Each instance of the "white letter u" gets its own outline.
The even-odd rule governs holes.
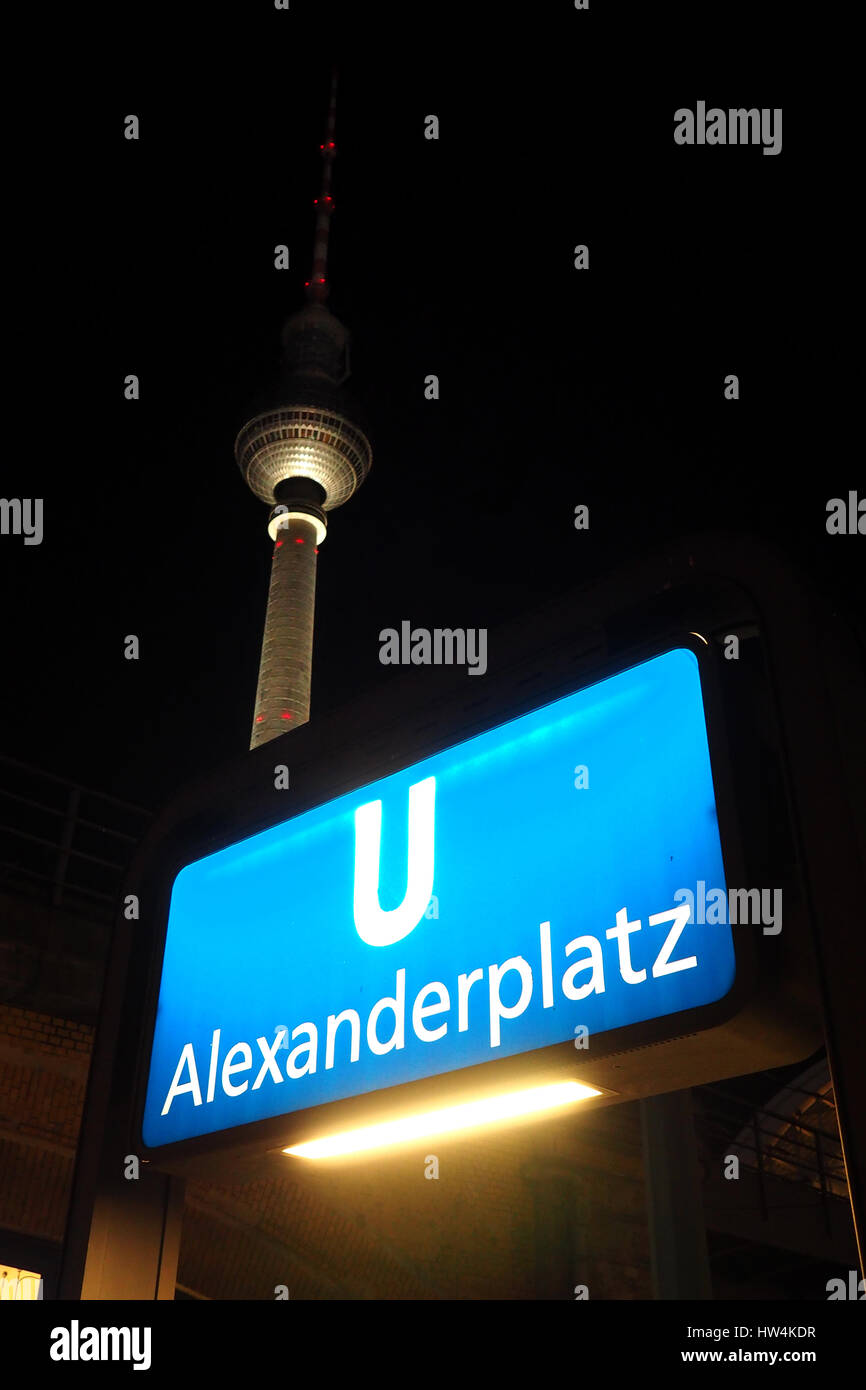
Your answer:
[[[435,777],[430,777],[409,788],[407,889],[400,907],[385,911],[380,906],[379,895],[382,801],[374,801],[357,808],[355,814],[356,840],[354,894],[354,918],[357,931],[362,940],[373,946],[385,946],[403,939],[415,928],[426,910],[432,895],[434,872],[434,835]]]

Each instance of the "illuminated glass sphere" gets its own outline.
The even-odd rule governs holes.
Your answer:
[[[336,411],[311,404],[279,407],[254,417],[240,431],[235,444],[235,456],[247,484],[257,497],[272,506],[278,484],[293,477],[311,478],[324,488],[326,496],[321,505],[328,512],[348,500],[366,478],[372,462],[372,450],[366,435]]]

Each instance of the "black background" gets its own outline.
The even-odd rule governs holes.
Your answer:
[[[282,320],[300,304],[309,266],[332,60],[340,64],[329,304],[352,332],[352,379],[370,417],[374,469],[361,491],[332,518],[319,558],[312,714],[351,703],[354,692],[397,677],[377,660],[381,627],[490,627],[671,538],[706,529],[748,530],[781,545],[863,632],[863,538],[826,534],[827,501],[857,486],[853,451],[833,434],[853,374],[821,323],[829,303],[838,304],[842,250],[833,234],[834,145],[824,143],[805,93],[785,90],[793,12],[780,6],[571,5],[338,6],[293,0],[287,13],[266,4],[115,11],[73,20],[59,98],[27,97],[16,220],[27,247],[7,268],[8,292],[24,286],[32,312],[14,353],[19,388],[8,409],[23,438],[4,460],[4,497],[44,497],[44,543],[2,537],[4,651],[0,751],[146,806],[248,744],[271,553],[264,508],[245,487],[232,456],[235,434],[277,357]],[[707,105],[784,108],[782,154],[767,157],[759,147],[677,147],[673,139],[675,109]],[[141,401],[123,400],[123,378],[140,375]],[[291,270],[274,270],[273,247],[290,246]],[[573,269],[575,244],[589,245],[590,271]],[[124,636],[139,635],[141,660],[124,660]],[[124,140],[123,118],[140,116],[141,140]],[[424,400],[426,374],[440,376],[441,400]],[[439,142],[424,140],[424,116],[441,118]],[[740,400],[723,399],[726,374],[739,375]],[[590,530],[573,529],[576,504],[589,505]]]

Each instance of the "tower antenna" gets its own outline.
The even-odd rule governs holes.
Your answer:
[[[323,159],[322,183],[319,197],[315,201],[317,208],[311,276],[305,287],[307,302],[325,304],[329,294],[327,267],[330,221],[333,210],[333,200],[331,192],[333,161],[337,153],[335,140],[336,120],[336,101],[338,74],[335,66],[332,71],[329,107],[324,143],[320,146]]]

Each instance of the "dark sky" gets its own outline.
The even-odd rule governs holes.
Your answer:
[[[698,25],[692,7],[535,5],[340,7],[293,0],[288,14],[263,4],[106,16],[81,31],[60,128],[56,108],[31,172],[41,207],[26,260],[36,289],[23,445],[4,462],[4,497],[44,497],[44,543],[0,538],[5,600],[1,751],[147,806],[248,743],[270,561],[265,508],[245,489],[232,452],[248,403],[277,359],[280,324],[300,302],[309,265],[331,58],[340,62],[331,265],[333,310],[353,332],[352,381],[370,417],[374,465],[365,487],[332,520],[319,560],[312,716],[395,674],[378,663],[379,630],[409,618],[415,626],[490,627],[675,536],[715,527],[757,531],[800,559],[836,603],[863,616],[862,537],[826,535],[826,501],[857,486],[853,453],[833,442],[833,421],[852,375],[818,323],[839,282],[826,201],[833,176],[807,112],[780,84],[780,6],[715,6]],[[784,108],[783,151],[674,145],[674,110],[707,104]],[[142,401],[122,400],[126,373],[141,375]],[[290,245],[292,270],[273,270],[273,246]],[[123,140],[123,116],[140,115],[141,141]],[[438,373],[442,399],[424,401],[423,378]],[[125,634],[140,636],[141,660],[123,660]],[[590,271],[573,269],[575,244],[589,244]],[[590,506],[590,531],[573,529],[575,504]],[[726,373],[739,375],[741,400],[723,399]],[[424,116],[441,118],[439,142],[423,139]],[[88,56],[100,34],[111,38],[107,57]]]

